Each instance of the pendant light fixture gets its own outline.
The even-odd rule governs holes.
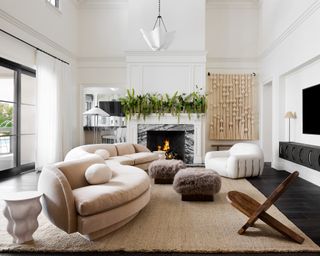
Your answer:
[[[158,0],[158,15],[157,17],[154,25],[152,31],[145,31],[145,30],[141,28],[140,31],[141,32],[144,39],[150,48],[154,51],[158,51],[167,49],[170,45],[174,39],[175,31],[167,32],[166,26],[160,13],[160,0]]]

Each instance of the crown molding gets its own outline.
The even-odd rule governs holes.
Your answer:
[[[258,9],[259,7],[259,0],[207,0],[206,5],[207,9]]]
[[[207,51],[191,51],[193,50],[187,51],[150,51],[130,50],[125,52],[126,56],[126,62],[129,63],[187,63],[185,62],[194,63],[199,63],[201,64],[206,63],[206,59]]]
[[[205,56],[207,55],[207,51],[188,50],[178,51],[170,51],[172,50],[160,51],[142,50],[129,50],[125,51],[126,56]]]
[[[320,1],[314,1],[294,22],[277,38],[264,50],[263,51],[259,56],[260,60],[265,58],[272,52],[284,41],[293,33],[307,20],[317,11],[319,10],[320,6]]]
[[[78,3],[78,9],[121,9],[126,9],[128,6],[128,0],[76,0]]]
[[[0,9],[0,18],[29,35],[54,49],[68,57],[74,59],[77,57],[73,53],[64,47],[57,43],[52,40],[43,34],[35,30],[31,27],[22,22],[9,14],[6,12]]]

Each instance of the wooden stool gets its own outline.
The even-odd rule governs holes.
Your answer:
[[[304,238],[299,235],[295,232],[271,216],[266,212],[271,206],[286,190],[291,183],[298,177],[299,173],[295,171],[286,178],[272,193],[263,204],[261,204],[249,196],[243,193],[236,191],[232,191],[228,192],[227,198],[231,204],[233,206],[244,214],[248,216],[249,218],[245,225],[237,232],[241,235],[244,234],[247,229],[251,226],[253,226],[255,222],[258,218],[285,236],[300,244],[304,242]]]

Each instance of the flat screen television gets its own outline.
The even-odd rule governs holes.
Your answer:
[[[306,134],[311,134],[320,135],[320,121],[317,115],[318,111],[319,111],[320,93],[320,84],[314,86],[303,89],[302,94],[302,104],[303,108],[302,112],[303,118],[302,116],[303,122],[303,133]]]
[[[124,116],[124,113],[123,113],[120,101],[100,101],[99,103],[99,107],[109,114],[111,116]]]

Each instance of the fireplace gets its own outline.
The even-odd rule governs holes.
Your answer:
[[[175,153],[179,154],[180,158],[184,160],[184,162],[190,164],[194,163],[194,149],[195,145],[194,136],[194,124],[137,124],[136,128],[137,134],[137,143],[147,146],[150,150],[154,151],[158,151],[158,146],[163,146],[165,138],[169,139],[169,144],[171,149],[175,151]],[[153,142],[150,141],[150,137],[157,136],[157,139],[152,138]],[[155,119],[158,120],[158,118]]]
[[[147,146],[151,151],[155,151],[159,150],[163,151],[167,152],[165,153],[166,159],[177,159],[185,161],[185,131],[172,131],[168,130],[164,131],[158,130],[148,130],[147,133]]]

